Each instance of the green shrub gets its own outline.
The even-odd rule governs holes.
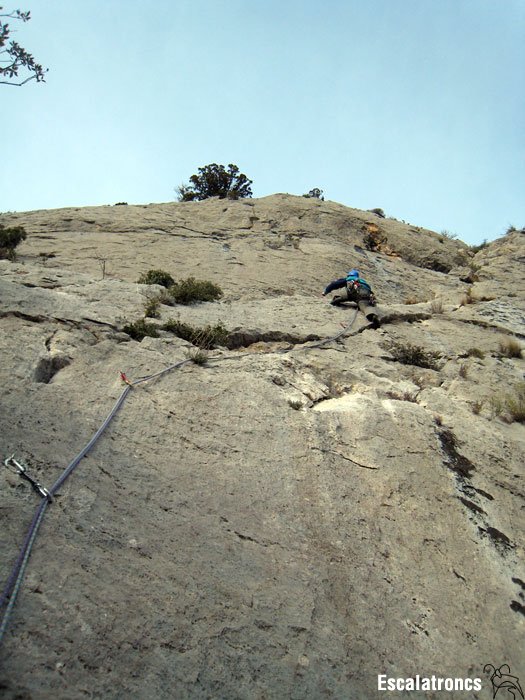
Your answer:
[[[0,259],[16,260],[16,256],[15,249],[22,241],[26,239],[27,235],[25,230],[22,226],[10,227],[7,228],[0,224]]]
[[[140,284],[148,284],[150,285],[155,284],[163,286],[167,288],[171,287],[175,282],[173,278],[169,273],[162,270],[150,270],[146,273],[144,273],[139,277],[138,282]]]
[[[145,317],[150,318],[160,318],[160,308],[162,297],[158,296],[152,297],[147,300],[144,307],[144,313]]]
[[[12,262],[16,261],[17,258],[15,249],[10,248],[0,248],[0,260],[5,259],[6,259]]]
[[[303,194],[304,199],[305,198],[313,198],[318,199],[322,201],[324,201],[323,190],[322,190],[318,188],[312,188],[307,194]]]
[[[393,341],[388,349],[392,355],[394,360],[403,364],[412,365],[434,370],[440,370],[437,362],[441,355],[439,352],[426,350],[423,347],[414,345],[408,343],[404,344]]]
[[[220,322],[214,326],[207,326],[203,328],[198,328],[174,319],[163,324],[162,329],[172,333],[178,337],[191,343],[202,349],[210,349],[219,345],[225,345],[229,334],[225,327]]]
[[[154,337],[159,337],[158,326],[152,323],[147,322],[145,319],[140,319],[132,323],[127,324],[122,328],[123,332],[128,334],[133,340],[141,341],[145,336]]]
[[[168,288],[168,297],[171,303],[188,304],[193,302],[208,301],[213,301],[222,297],[223,293],[219,286],[209,281],[196,280],[193,276],[186,279],[176,282]]]
[[[176,336],[182,339],[187,341],[192,342],[195,336],[199,329],[175,319],[171,319],[162,325],[162,329],[172,333]]]
[[[239,168],[233,164],[228,164],[228,170],[222,165],[213,163],[198,169],[198,175],[191,175],[189,185],[184,184],[177,188],[178,201],[201,201],[211,197],[235,199],[246,198],[252,196],[251,186],[252,182],[243,174],[239,172]]]
[[[374,208],[367,211],[371,211],[369,212],[376,214],[377,216],[381,218],[385,218],[385,214],[382,208]]]

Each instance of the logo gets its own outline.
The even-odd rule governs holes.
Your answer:
[[[484,668],[484,673],[491,674],[490,679],[492,684],[493,694],[493,700],[495,699],[501,689],[503,692],[498,696],[499,700],[511,697],[515,700],[521,699],[525,700],[523,692],[519,680],[516,676],[512,676],[510,668],[506,663],[496,669],[492,664],[486,664]]]

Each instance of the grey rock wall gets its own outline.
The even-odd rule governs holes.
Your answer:
[[[1,223],[25,225],[28,234],[15,263],[0,261],[1,387],[0,437],[2,459],[15,452],[42,484],[50,485],[96,431],[123,390],[120,371],[133,381],[187,358],[192,346],[166,332],[137,342],[122,332],[123,325],[140,317],[153,288],[135,283],[141,273],[161,267],[178,279],[192,275],[219,283],[226,293],[221,301],[188,306],[163,306],[159,326],[171,318],[198,326],[222,322],[230,332],[228,346],[211,351],[204,367],[192,363],[133,388],[118,415],[48,508],[0,654],[0,687],[5,698],[349,698],[378,698],[377,675],[483,678],[483,688],[467,697],[489,698],[492,688],[483,666],[507,664],[524,681],[523,640],[525,603],[523,470],[525,443],[524,423],[512,421],[505,399],[520,395],[525,360],[501,355],[501,343],[524,343],[523,233],[515,232],[473,255],[464,244],[415,227],[328,202],[277,195],[260,200],[91,208],[4,215]],[[4,467],[0,473],[0,571],[6,580],[39,498],[29,485]],[[319,294],[328,282],[356,265],[373,283],[384,325],[375,332],[360,314],[344,336],[319,346],[318,340],[337,335],[353,316],[353,309],[331,307]],[[400,362],[395,349],[413,346],[437,355],[434,369]],[[363,237],[373,223],[387,236],[382,251],[367,250]]]

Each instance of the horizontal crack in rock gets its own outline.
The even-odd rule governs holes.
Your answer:
[[[263,547],[265,548],[269,546],[282,546],[277,542],[271,542],[273,541],[267,542],[258,540],[250,536],[231,529],[227,529],[227,532],[230,532],[236,535],[240,539],[244,541],[248,541]]]
[[[475,325],[487,330],[492,330],[504,334],[514,336],[521,339],[525,339],[525,334],[523,334],[513,330],[512,331],[502,326],[497,324],[484,321],[477,319],[467,319],[459,318],[455,320],[465,324]]]
[[[320,336],[312,334],[305,336],[300,336],[280,331],[264,331],[240,329],[235,331],[230,332],[225,343],[228,349],[236,349],[246,347],[259,342],[287,342],[294,345],[314,341],[321,340]]]
[[[51,320],[55,320],[42,315],[27,314],[22,312],[16,311],[7,311],[0,313],[0,318],[5,318],[12,317],[19,318],[35,323],[42,323]]]
[[[408,313],[398,312],[393,312],[387,313],[381,316],[381,323],[384,324],[388,323],[391,324],[395,324],[397,322],[402,322],[413,323],[432,318],[432,314],[425,312]]]

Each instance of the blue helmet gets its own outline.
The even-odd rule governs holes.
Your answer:
[[[347,278],[350,277],[354,277],[359,278],[359,271],[356,269],[351,269],[347,274]]]

